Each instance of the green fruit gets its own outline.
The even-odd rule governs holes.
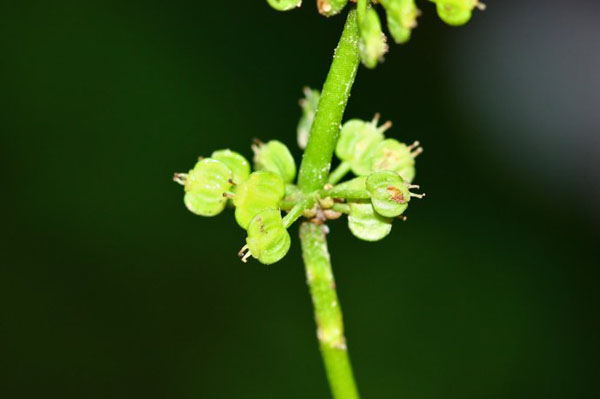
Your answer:
[[[249,178],[244,182],[237,186],[235,196],[233,200],[235,207],[235,219],[242,228],[247,229],[250,222],[257,214],[267,209],[279,209],[279,204],[285,194],[285,185],[282,179],[275,173],[268,171],[258,171],[250,174]]]
[[[464,24],[470,20],[472,14],[472,10],[476,7],[484,8],[477,0],[431,0],[437,4],[436,5],[438,16],[446,23],[453,26],[459,26]]]
[[[385,237],[391,232],[392,220],[384,217],[375,212],[371,203],[366,202],[356,203],[350,203],[350,213],[348,217],[348,226],[353,235],[362,240],[369,241],[378,241]]]
[[[389,31],[395,42],[399,44],[407,42],[410,38],[412,29],[416,27],[417,23],[416,20],[420,13],[419,9],[416,6],[414,0],[382,0],[380,1],[386,11],[388,27]]]
[[[300,105],[302,110],[302,114],[297,127],[297,139],[298,145],[301,149],[305,149],[307,144],[310,133],[310,130],[312,126],[320,98],[320,92],[317,90],[313,90],[305,86],[304,91],[305,97],[300,100]]]
[[[289,150],[284,144],[276,140],[271,140],[271,141],[253,146],[253,149],[255,153],[254,158],[255,170],[265,170],[273,172],[279,175],[285,183],[292,183],[296,175],[296,165],[294,159]]]
[[[267,0],[268,4],[274,9],[280,11],[285,11],[290,10],[297,7],[300,7],[302,0]]]
[[[328,17],[338,14],[347,4],[348,0],[317,0],[317,5],[319,13]]]
[[[372,8],[368,8],[363,18],[359,22],[360,37],[359,48],[360,56],[363,63],[367,68],[374,68],[383,58],[388,49],[385,36],[382,31],[381,24],[377,12]]]
[[[394,139],[387,139],[379,143],[373,152],[371,163],[371,171],[378,171],[387,170],[397,172],[406,182],[412,182],[415,175],[415,157],[422,152],[422,148],[420,147],[418,142],[413,143],[410,147]]]
[[[372,155],[375,148],[384,138],[383,132],[389,128],[390,124],[387,123],[377,128],[378,118],[377,116],[370,122],[354,119],[346,122],[341,129],[340,136],[336,148],[336,155],[343,161],[350,163],[353,173],[359,176],[368,175],[371,171]]]
[[[291,242],[290,235],[283,225],[280,210],[266,210],[258,214],[253,218],[248,227],[248,236],[246,240],[250,254],[264,264],[272,264],[282,259],[287,253],[290,247]],[[247,258],[247,254],[243,259]]]
[[[410,193],[408,185],[404,181],[397,173],[389,171],[382,171],[373,173],[366,178],[366,188],[370,196],[372,205],[374,209],[379,215],[392,218],[401,215],[406,209],[410,200]]]
[[[199,161],[187,175],[180,175],[176,175],[176,181],[184,182],[184,202],[187,208],[192,212],[198,215],[205,216],[213,216],[218,214],[225,208],[227,200],[224,194],[228,192],[232,186],[231,181],[233,174],[231,170],[224,163],[210,158],[206,158]]]
[[[228,149],[212,152],[211,158],[221,161],[229,167],[233,173],[233,180],[234,184],[239,184],[246,180],[250,174],[250,165],[248,161],[240,154]]]

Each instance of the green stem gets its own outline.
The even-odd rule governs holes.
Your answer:
[[[350,212],[350,205],[345,203],[336,203],[332,206],[331,210],[336,211],[345,214],[349,214]]]
[[[327,181],[332,157],[338,137],[343,115],[356,74],[359,63],[359,52],[358,48],[359,36],[356,11],[352,9],[349,14],[339,43],[334,54],[334,58],[324,85],[316,114],[312,125],[308,143],[303,158],[299,174],[298,183],[303,192],[310,193],[323,187]]]
[[[359,64],[359,34],[356,10],[351,10],[348,15],[340,41],[335,51],[333,61],[324,85],[299,173],[298,184],[304,194],[314,193],[323,188],[328,179],[332,157],[337,141],[344,112]],[[299,229],[307,278],[313,302],[321,351],[330,386],[334,399],[358,399],[358,394],[346,348],[341,311],[336,292],[325,235],[321,227],[309,222],[304,222]]]
[[[319,192],[321,198],[329,197],[350,200],[369,199],[370,197],[365,185],[366,177],[362,176],[344,182],[333,187],[328,190],[324,189]]]
[[[288,228],[303,214],[304,210],[311,208],[314,205],[315,199],[313,196],[308,196],[303,198],[292,207],[283,219],[283,223],[286,229]]]
[[[351,165],[349,162],[343,161],[338,166],[330,175],[328,181],[329,184],[337,184],[351,169]]]
[[[335,288],[335,282],[331,267],[325,234],[321,226],[305,221],[300,227],[300,235],[302,246],[302,252],[306,270],[306,275],[313,303],[317,328],[317,333],[328,379],[334,399],[358,399],[359,395],[354,379],[347,350],[341,310]]]

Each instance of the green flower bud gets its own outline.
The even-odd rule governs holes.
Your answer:
[[[410,192],[408,186],[400,176],[394,172],[388,171],[374,172],[366,178],[366,188],[371,198],[371,202],[375,211],[379,214],[386,217],[396,217],[402,214],[407,209],[410,198]]]
[[[281,215],[279,210],[274,210],[266,210],[260,213],[253,218],[248,227],[248,236],[246,240],[247,244],[240,253],[244,262],[250,255],[257,259],[264,264],[272,264],[282,259],[287,253],[290,247],[291,241],[290,236],[283,224]],[[243,253],[246,248],[249,250],[246,254]]]
[[[260,142],[256,145],[251,146],[254,152],[254,162],[256,170],[267,170],[276,173],[282,178],[285,183],[292,183],[296,175],[296,165],[294,159],[289,150],[284,144],[276,140],[271,140],[265,144]]]
[[[232,185],[232,179],[233,173],[224,163],[210,158],[206,158],[199,161],[188,174],[175,174],[174,179],[177,182],[184,185],[185,194],[184,197],[184,202],[187,208],[192,212],[198,215],[205,216],[213,216],[222,212],[226,205],[227,201],[227,195]]]
[[[375,68],[378,62],[382,60],[385,53],[387,52],[388,48],[385,35],[382,31],[381,24],[377,12],[372,8],[368,8],[363,18],[359,22],[360,35],[359,50],[362,62],[367,68]]]
[[[430,0],[436,3],[437,12],[439,17],[446,23],[453,26],[459,26],[464,24],[470,20],[472,14],[472,10],[476,7],[482,10],[486,7],[477,0]]]
[[[373,152],[371,167],[372,172],[386,170],[396,172],[407,182],[412,182],[415,175],[415,157],[419,155],[422,151],[418,141],[414,142],[412,145],[408,146],[394,139],[387,139],[379,143]]]
[[[375,148],[384,138],[384,133],[391,125],[390,121],[381,126],[377,127],[379,115],[376,115],[374,119],[370,122],[354,119],[347,122],[343,125],[336,148],[336,155],[343,161],[350,163],[353,173],[360,176],[368,175],[371,171],[372,155]]]
[[[375,212],[371,203],[365,202],[354,202],[350,204],[350,213],[348,216],[348,226],[353,235],[362,240],[369,241],[378,241],[385,237],[391,232],[392,220],[380,215]]]
[[[412,29],[417,26],[416,18],[421,14],[419,10],[416,6],[414,0],[382,0],[380,1],[386,11],[387,17],[388,28],[395,42],[399,44],[407,42],[410,38]]]
[[[285,194],[285,185],[282,179],[275,173],[268,171],[258,171],[250,174],[248,179],[237,186],[235,195],[233,202],[236,208],[235,213],[236,220],[241,227],[246,229],[253,218],[259,213],[267,209],[279,209],[279,204]]]
[[[239,184],[243,182],[247,179],[250,174],[250,165],[246,158],[240,154],[228,149],[212,152],[211,158],[222,162],[230,168],[233,173],[233,184]]]
[[[320,92],[317,90],[313,90],[305,86],[304,91],[305,97],[299,101],[302,110],[302,114],[297,127],[297,141],[300,148],[305,149],[308,142],[309,135],[320,98]]]
[[[328,17],[338,14],[347,4],[348,0],[317,0],[317,6],[319,13]]]
[[[302,0],[267,0],[268,4],[274,9],[280,11],[287,11],[297,7],[301,7]]]

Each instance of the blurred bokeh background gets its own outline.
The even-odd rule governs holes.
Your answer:
[[[325,398],[329,395],[316,342],[312,315],[295,228],[292,251],[283,261],[268,268],[256,262],[241,263],[236,256],[245,236],[229,212],[212,219],[196,217],[183,208],[182,189],[171,181],[172,172],[188,170],[197,157],[227,146],[249,157],[252,138],[278,138],[296,150],[295,133],[302,85],[321,87],[345,17],[320,18],[311,0],[294,12],[276,13],[262,1],[0,1],[0,167],[3,210],[0,247],[0,396],[4,398]],[[440,22],[431,3],[421,1],[422,17],[409,45],[392,47],[384,63],[374,71],[361,69],[345,116],[369,118],[376,112],[395,123],[389,134],[404,141],[421,140],[426,152],[418,159],[418,179],[428,197],[410,207],[406,223],[396,223],[390,237],[372,245],[353,238],[342,220],[331,223],[330,245],[357,379],[364,398],[600,398],[599,292],[600,236],[600,4],[595,1],[488,1],[486,12],[476,12],[468,26],[453,29]]]

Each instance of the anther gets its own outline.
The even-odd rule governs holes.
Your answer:
[[[411,151],[411,155],[414,159],[415,158],[423,152],[423,148],[421,147],[417,147],[412,153]]]
[[[376,127],[379,122],[380,116],[381,116],[379,112],[376,112],[372,120],[372,124]]]
[[[184,173],[175,173],[172,180],[181,185],[185,185],[188,175]]]
[[[249,250],[241,259],[241,260],[243,263],[247,263],[247,259],[251,256],[251,252]]]
[[[418,141],[413,142],[410,146],[409,144],[408,148],[411,150],[412,150],[416,148],[420,145],[420,142]]]
[[[420,194],[412,193],[411,191],[410,196],[413,197],[420,199],[426,196],[426,194],[424,193]]]
[[[235,186],[236,185],[237,185],[233,180],[232,178],[229,178],[228,181],[230,184]]]
[[[397,218],[403,221],[407,221],[408,218],[406,217],[408,216],[402,215],[398,216]]]
[[[243,256],[245,251],[248,249],[248,245],[247,244],[243,246],[238,253],[238,256],[241,257]]]
[[[379,131],[383,133],[392,127],[392,123],[391,121],[387,121],[379,127]]]
[[[238,255],[243,263],[247,263],[247,259],[251,256],[251,253],[248,248],[248,245],[244,245],[240,251],[239,250]]]
[[[225,191],[227,192],[223,192],[223,197],[232,198],[236,197],[235,196],[235,194],[231,192]]]
[[[407,188],[411,189],[413,188],[420,189],[420,186],[418,185],[409,184],[408,183]]]

